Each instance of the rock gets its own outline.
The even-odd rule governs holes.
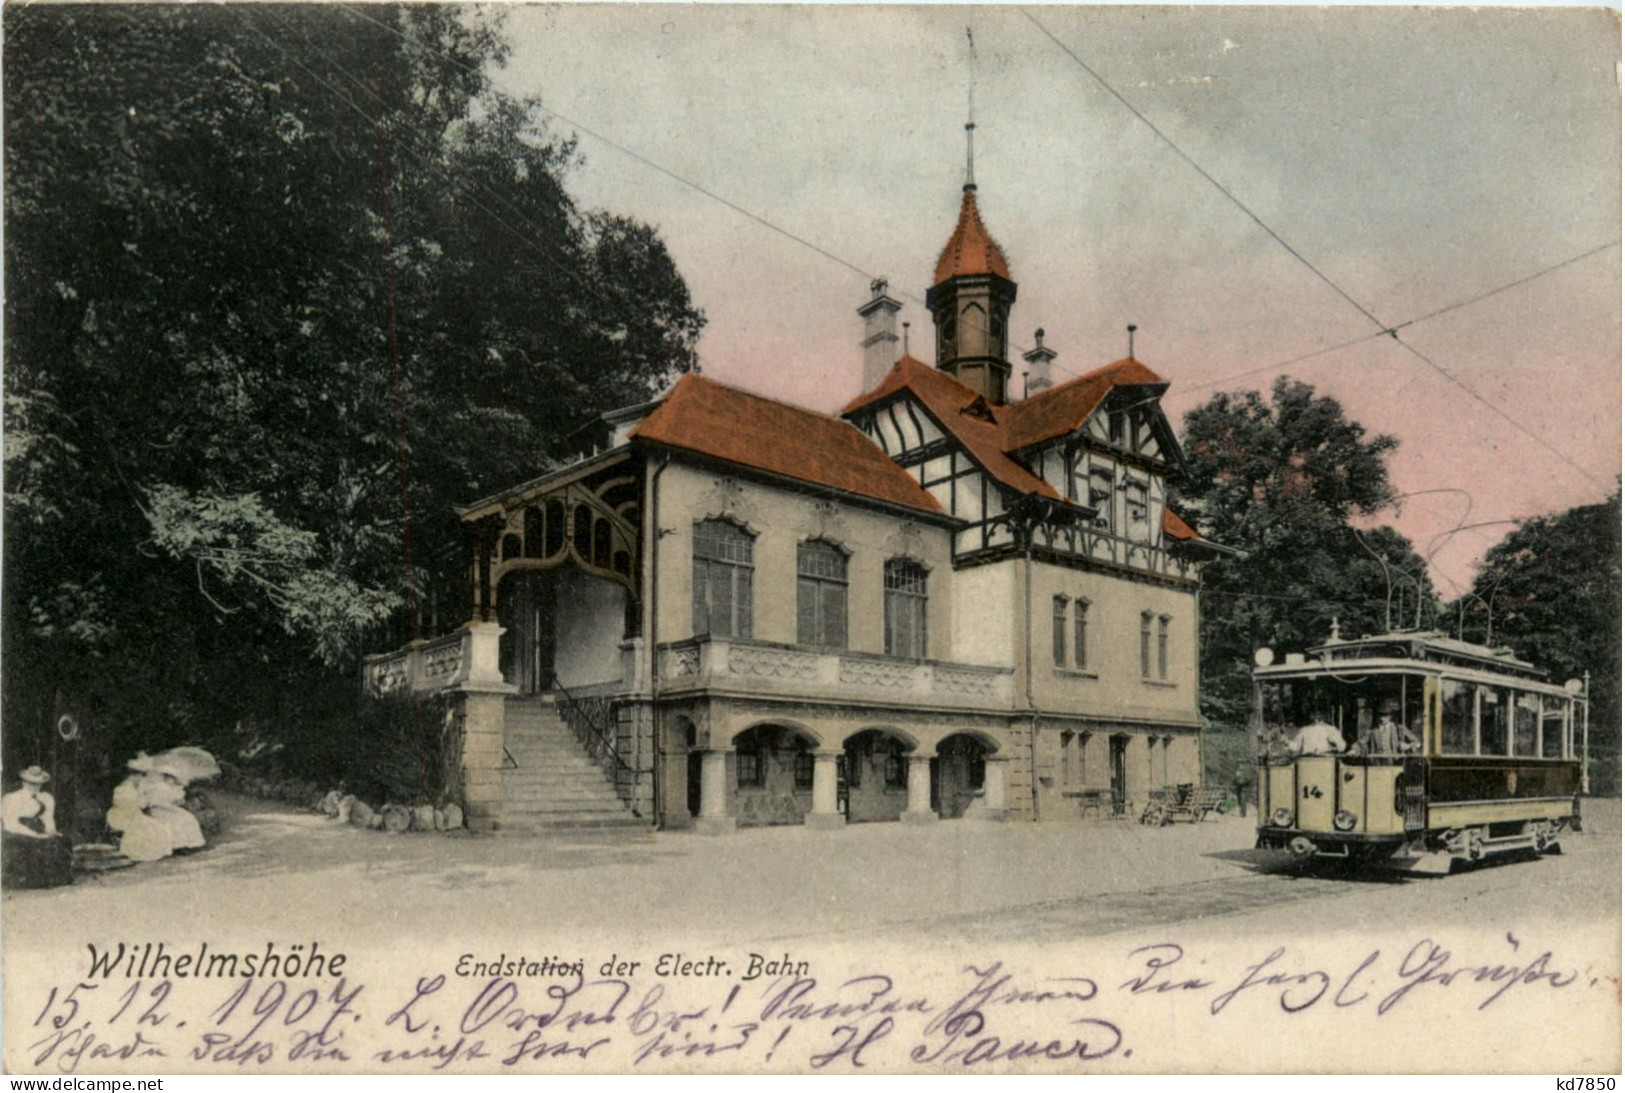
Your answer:
[[[316,806],[317,810],[330,817],[338,816],[340,803],[343,797],[337,790],[331,790],[320,799]]]
[[[382,811],[382,825],[385,830],[392,833],[403,833],[410,829],[411,823],[411,812],[400,805],[388,804]]]
[[[411,809],[411,830],[418,831],[432,831],[438,829],[443,823],[443,817],[437,817],[437,811],[430,805],[420,805]]]
[[[369,814],[365,826],[368,830],[381,830],[384,826],[384,818],[382,813],[369,810]]]
[[[443,807],[444,825],[444,830],[454,830],[462,828],[464,819],[463,810],[454,802],[449,802]]]
[[[350,821],[353,825],[364,827],[369,826],[372,819],[377,813],[365,802],[359,799],[355,799],[350,812]]]
[[[357,800],[353,795],[345,795],[339,799],[335,816],[341,823],[350,823],[352,812]]]

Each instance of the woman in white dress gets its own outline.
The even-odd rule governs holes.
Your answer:
[[[140,787],[147,815],[167,826],[172,851],[180,851],[199,849],[206,845],[202,829],[195,816],[184,807],[185,787],[181,780],[162,768],[161,762],[156,764],[154,769],[140,776]]]
[[[142,782],[146,775],[138,773],[126,779],[115,788],[111,807],[106,816],[108,827],[121,834],[119,847],[121,855],[133,861],[142,862],[156,861],[169,856],[173,848],[170,830],[167,824],[148,815],[143,806]]]

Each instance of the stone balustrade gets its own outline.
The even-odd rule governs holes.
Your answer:
[[[433,692],[472,683],[501,683],[500,674],[496,674],[496,643],[502,631],[494,623],[471,624],[438,638],[417,641],[392,652],[367,656],[362,659],[362,678],[364,689],[369,696],[380,697],[396,694]]]
[[[747,692],[892,700],[921,705],[995,710],[1011,708],[1013,697],[1013,669],[944,662],[922,661],[852,652],[816,650],[768,643],[712,638],[672,643],[661,646],[661,694],[708,687]]]

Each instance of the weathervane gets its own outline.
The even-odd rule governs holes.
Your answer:
[[[976,187],[974,176],[974,103],[975,59],[974,40],[970,26],[966,25],[968,48],[968,100],[967,121],[965,127],[967,142],[967,164],[965,188],[967,192],[974,191]]]

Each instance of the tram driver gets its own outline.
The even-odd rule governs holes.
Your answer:
[[[1313,721],[1299,729],[1289,747],[1293,755],[1341,754],[1345,749],[1345,742],[1342,732],[1332,721],[1332,711],[1324,707],[1317,707]]]

